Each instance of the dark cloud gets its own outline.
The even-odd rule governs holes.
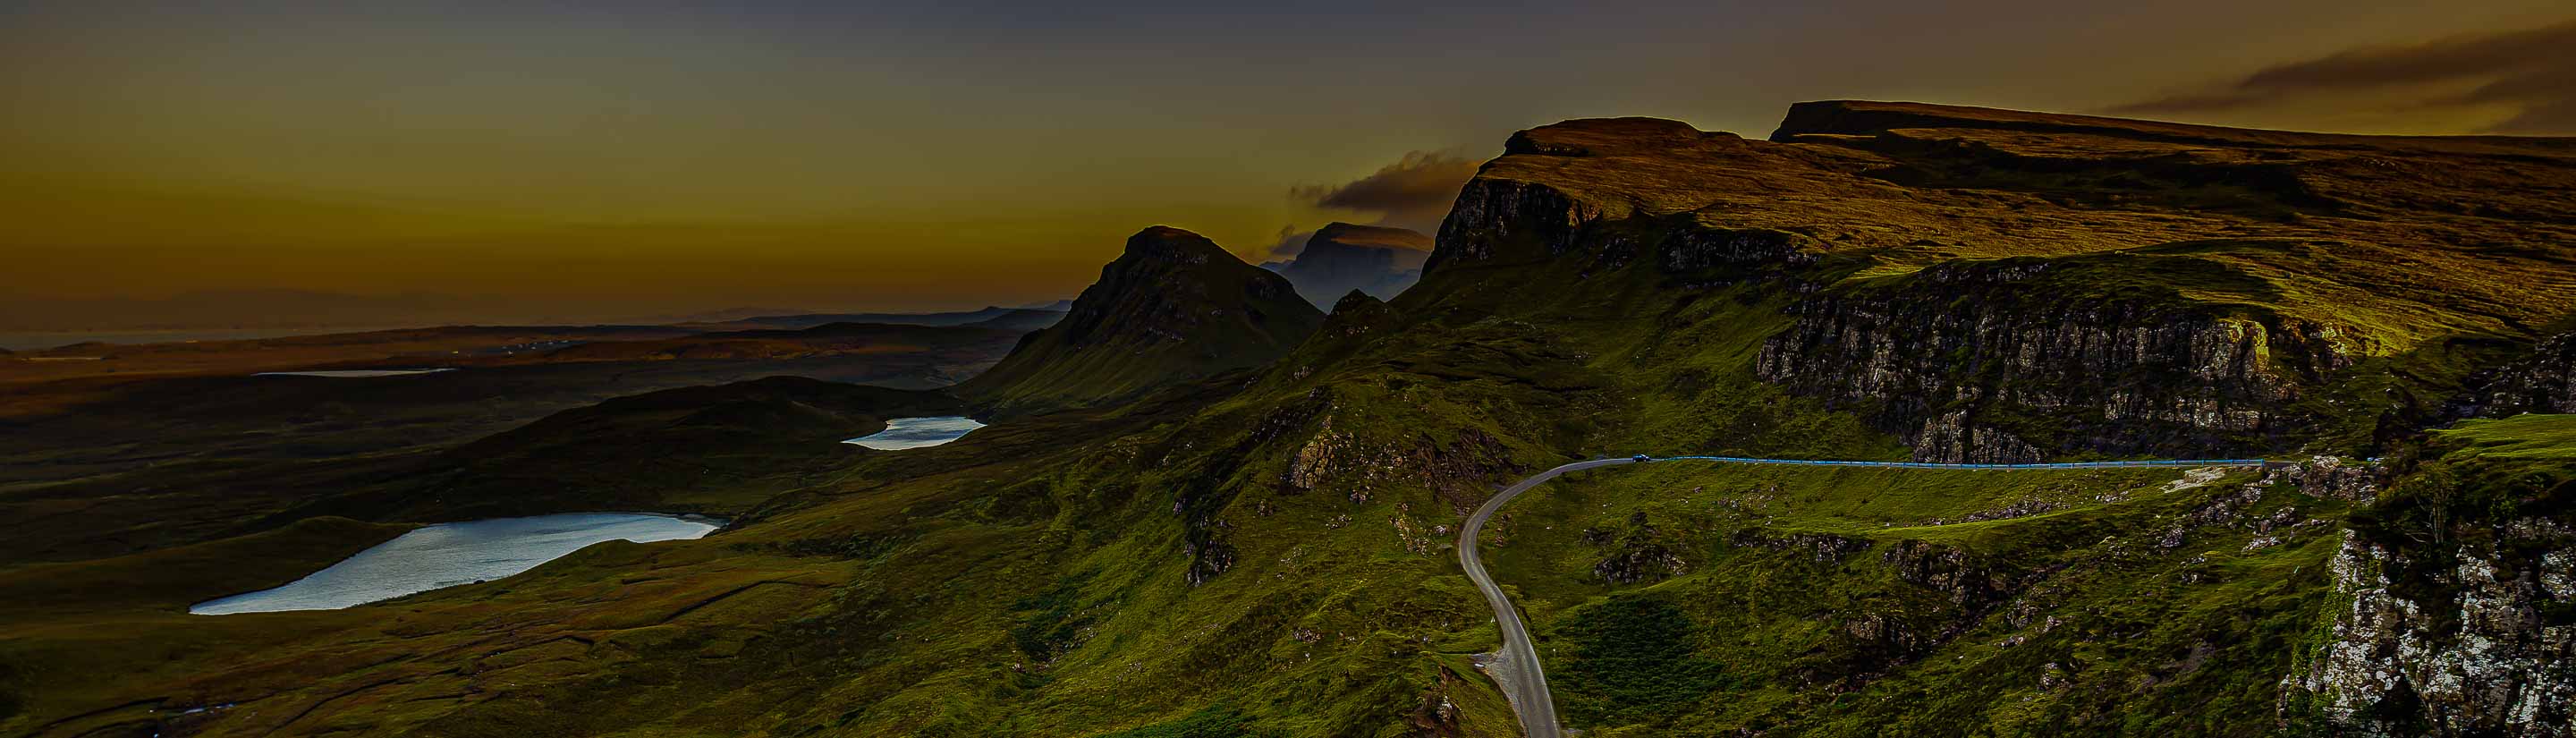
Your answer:
[[[2111,109],[2120,114],[2202,113],[2263,107],[2321,95],[2373,95],[2384,105],[2388,96],[2413,96],[2402,103],[2435,106],[2499,104],[2519,107],[2517,115],[2492,127],[2496,133],[2576,133],[2576,20],[2535,29],[2442,39],[2413,45],[2353,49],[2313,59],[2264,68],[2221,88],[2137,102]],[[2464,83],[2478,85],[2467,92],[2424,93],[2427,86]]]
[[[1427,233],[1437,230],[1464,183],[1473,176],[1479,165],[1476,161],[1443,152],[1416,151],[1366,177],[1336,186],[1318,185],[1291,188],[1290,197],[1313,207],[1377,213],[1377,224],[1408,228]]]

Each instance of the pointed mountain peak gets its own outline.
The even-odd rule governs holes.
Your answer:
[[[1324,314],[1300,298],[1286,277],[1248,264],[1203,236],[1177,228],[1155,225],[1128,238],[1124,253],[1102,269],[1100,279],[1078,295],[1061,322],[1029,335],[1002,362],[959,388],[961,394],[1005,411],[1031,411],[1112,403],[1217,373],[1263,364],[1287,352],[1322,323]]]
[[[1418,232],[1400,228],[1334,222],[1323,227],[1310,237],[1296,257],[1277,270],[1296,285],[1298,293],[1320,308],[1334,305],[1333,301],[1354,290],[1362,290],[1382,299],[1391,298],[1416,282],[1433,246],[1433,239]]]

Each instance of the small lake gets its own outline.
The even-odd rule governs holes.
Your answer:
[[[429,368],[421,369],[330,370],[304,371],[260,372],[253,376],[280,376],[342,378],[366,378],[417,375],[453,371],[453,368]]]
[[[879,450],[900,450],[941,445],[955,440],[985,425],[970,418],[961,416],[925,417],[890,419],[885,430],[868,436],[850,439],[843,442]]]
[[[294,582],[277,588],[214,599],[191,606],[190,613],[206,615],[343,608],[441,588],[510,577],[595,543],[617,539],[646,542],[700,538],[719,527],[717,522],[703,519],[632,513],[576,513],[440,524],[415,529]]]

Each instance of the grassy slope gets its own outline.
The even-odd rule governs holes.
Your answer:
[[[316,502],[344,496],[408,493],[439,482],[448,465],[441,455],[466,442],[508,431],[556,413],[659,390],[786,376],[911,388],[933,387],[998,360],[1012,334],[984,329],[838,325],[812,330],[720,335],[708,340],[661,340],[671,329],[643,328],[599,334],[530,334],[519,329],[443,329],[131,348],[133,361],[159,361],[158,369],[91,363],[92,377],[23,382],[0,378],[0,514],[33,524],[0,541],[0,568],[16,562],[94,558],[245,534],[317,513],[381,519],[386,509],[310,509]],[[655,475],[796,476],[743,455],[692,465],[686,440],[667,439],[641,464],[614,457],[561,466]],[[462,371],[372,379],[243,376],[249,370],[321,365],[415,365],[423,358],[398,352],[463,350]],[[655,493],[685,499],[685,509],[728,512],[779,488],[750,489],[725,478],[696,491],[626,490],[626,506]],[[796,358],[713,358],[693,347],[738,344],[747,334]],[[580,358],[530,354],[526,341],[589,339]],[[604,340],[628,333],[646,340]]]
[[[1103,404],[1133,399],[1158,387],[1263,364],[1295,347],[1324,317],[1302,299],[1282,276],[1249,264],[1197,234],[1158,225],[1131,236],[1121,257],[1103,268],[1100,280],[1083,291],[1062,321],[1027,335],[1005,360],[957,388],[961,396],[1015,413]]]
[[[1633,473],[1594,475],[1551,490],[1521,514],[1533,522],[1503,527],[1493,558],[1500,579],[1518,584],[1541,630],[1569,722],[1602,735],[1716,735],[1746,728],[1793,735],[2048,734],[2080,726],[2087,732],[2266,734],[2277,681],[2322,603],[2322,562],[2335,546],[2329,526],[2307,527],[2278,545],[2246,551],[2255,533],[2230,528],[2195,532],[2177,549],[2152,545],[2170,521],[2252,480],[2242,473],[2198,487],[2165,493],[2174,471],[2040,472],[1831,471],[1662,466]],[[1633,531],[1639,513],[1691,568],[1671,579],[1611,586],[1592,567]],[[1906,578],[1893,553],[1907,545],[1962,556],[1965,598]],[[1636,642],[1672,642],[1679,635],[1680,654],[1641,671],[1620,650]],[[2335,503],[2276,492],[2252,511],[2266,516],[2286,504],[2310,516],[2333,513]],[[2063,506],[2027,518],[1937,524],[2032,501]],[[1856,548],[1838,557],[1819,557],[1815,540]],[[1585,542],[1586,530],[1612,531],[1613,544]],[[1638,688],[1670,682],[1697,689]]]
[[[69,614],[30,614],[5,653],[25,708],[0,731],[64,733],[158,719],[151,706],[240,703],[181,722],[217,735],[342,730],[435,735],[1511,735],[1509,710],[1465,659],[1495,643],[1483,606],[1450,560],[1451,525],[1496,482],[1587,453],[1700,451],[1842,458],[1899,458],[1905,451],[1854,419],[1753,380],[1751,353],[1786,322],[1776,284],[1678,289],[1646,259],[1607,266],[1566,261],[1445,265],[1388,311],[1352,310],[1267,369],[1173,390],[1136,406],[1013,420],[944,447],[876,456],[747,514],[738,528],[701,541],[597,547],[518,577],[342,612],[190,619],[161,610],[74,642]],[[1802,733],[2264,732],[2289,658],[2313,633],[2330,525],[2301,526],[2265,547],[2246,521],[2334,516],[2340,504],[2268,487],[2224,522],[2185,528],[2178,547],[2158,545],[2178,523],[2247,489],[2244,475],[2167,493],[2172,471],[1971,474],[1657,466],[1576,477],[1530,498],[1492,531],[1496,571],[1537,618],[1569,719],[1599,735],[1672,735],[1764,727]],[[1679,573],[1615,586],[1594,577],[1600,560],[1633,547],[1681,560]],[[2066,223],[2043,223],[1968,256],[2101,250],[2052,240]],[[2105,233],[2163,232],[2152,213],[2109,212]],[[2035,500],[2048,509],[2024,517],[1958,522]],[[106,678],[62,679],[77,653]],[[1879,217],[1865,201],[1810,203]],[[1541,254],[1535,241],[1497,253]]]
[[[1778,319],[1760,298],[1726,290],[1673,302],[1643,266],[1589,277],[1586,288],[1515,301],[1471,271],[1419,319],[1342,320],[1234,395],[1006,423],[945,447],[879,456],[748,516],[742,528],[698,542],[604,547],[508,580],[339,613],[225,618],[228,639],[274,649],[255,665],[187,659],[112,681],[50,682],[29,691],[30,712],[46,717],[158,697],[176,704],[243,702],[203,722],[213,733],[405,727],[433,735],[1081,735],[1206,729],[1215,735],[1409,735],[1445,702],[1457,708],[1431,734],[1508,735],[1511,715],[1464,659],[1495,639],[1479,602],[1449,559],[1447,526],[1493,482],[1591,450],[1714,451],[1850,458],[1897,458],[1903,450],[1851,420],[1753,382],[1745,357]],[[2161,522],[2243,479],[2170,494],[2149,493],[2173,472],[1993,476],[1658,467],[1551,488],[1496,528],[1495,561],[1545,632],[1571,720],[1611,736],[1783,724],[1824,734],[1968,720],[2007,733],[2070,720],[2143,731],[2268,714],[2271,677],[2303,630],[2322,548],[2310,538],[2246,553],[2244,531],[2195,535],[2183,549],[2134,553]],[[1879,556],[1906,540],[2012,563],[2016,571],[2061,564],[2034,606],[2069,623],[2040,635],[1901,580]],[[1611,587],[1586,577],[1599,554],[1577,536],[1644,510],[1691,568],[1670,581]],[[1713,691],[1684,699],[1584,660],[1627,633],[1686,634],[1688,653],[1605,654]],[[177,617],[114,633],[103,653],[190,653],[213,634]],[[1869,541],[1873,547],[1834,566],[1737,540],[1745,532],[1763,540],[1818,532]],[[1856,642],[1844,621],[1874,612],[1921,633],[1962,631],[1903,651]],[[2076,505],[2029,519],[1925,526],[2029,498]],[[1230,550],[1233,567],[1195,588],[1186,579],[1206,540]],[[315,681],[295,662],[377,664]],[[78,719],[63,728],[144,718],[140,707]],[[1885,673],[1860,690],[1818,674]],[[2071,686],[2040,690],[2045,663],[2057,663]],[[1716,503],[1767,495],[1754,514]],[[1992,645],[2016,633],[2037,637],[2010,650]],[[2281,499],[2315,516],[2330,504]],[[1285,483],[1302,465],[1320,481]],[[2229,658],[2193,660],[2203,643]]]

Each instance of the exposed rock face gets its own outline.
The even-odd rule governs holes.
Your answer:
[[[2070,286],[2049,278],[2053,261],[2010,260],[1936,266],[1888,290],[1818,296],[1789,307],[1798,317],[1793,327],[1765,342],[1755,366],[1759,377],[1861,411],[1915,447],[1917,461],[2010,463],[2039,461],[2049,450],[2078,449],[2116,453],[2241,451],[2277,445],[2265,442],[2284,432],[2283,404],[2354,359],[2352,346],[2335,340],[2342,330],[2264,314],[2245,316],[2142,300],[2111,302],[2069,296]],[[2014,416],[2021,427],[2006,428],[1984,421],[1989,413]]]
[[[2344,380],[2355,363],[2405,352],[2426,335],[2523,335],[2576,307],[2576,283],[2563,278],[2576,205],[2544,193],[2576,192],[2576,147],[2555,139],[2385,137],[2302,134],[1927,105],[1841,101],[1798,105],[1768,142],[1643,117],[1571,121],[1521,132],[1462,189],[1425,272],[1426,309],[1453,293],[1502,302],[1517,289],[1579,290],[1563,281],[1650,267],[1664,287],[1692,291],[1741,288],[1739,299],[1772,301],[1794,324],[1761,347],[1759,377],[1863,415],[1934,461],[2028,461],[2070,453],[2224,455],[2297,445],[2322,432],[2313,398]],[[1521,265],[1548,281],[1509,285],[1504,268]],[[2565,390],[2539,376],[2525,396]],[[2403,295],[2389,301],[2328,296]],[[2459,218],[2466,207],[2496,219]],[[2503,284],[2542,286],[2520,295]]]
[[[1484,484],[1510,464],[1509,450],[1492,436],[1470,429],[1445,443],[1423,433],[1361,434],[1351,429],[1377,427],[1365,420],[1355,423],[1337,420],[1341,416],[1327,404],[1310,438],[1296,450],[1281,480],[1284,489],[1295,492],[1323,490],[1343,495],[1355,502],[1367,502],[1382,490],[1395,485],[1416,485],[1427,488],[1462,513],[1471,509],[1489,491]]]
[[[1414,231],[1398,228],[1358,225],[1336,222],[1319,229],[1294,259],[1276,269],[1294,284],[1299,294],[1320,308],[1327,308],[1348,293],[1359,291],[1382,300],[1392,298],[1417,281],[1433,246],[1430,238]]]
[[[2555,335],[2540,341],[2532,355],[2497,369],[2482,379],[2483,387],[2478,394],[2476,414],[2488,417],[2501,417],[2528,412],[2545,413],[2576,413],[2576,331]]]
[[[1028,335],[999,365],[959,387],[962,395],[1009,410],[1097,404],[1130,398],[1160,387],[1229,370],[1259,365],[1286,353],[1323,323],[1323,314],[1300,297],[1286,278],[1247,264],[1196,233],[1156,225],[1129,238],[1123,255],[1104,268],[1100,280],[1086,289],[1059,323]]]
[[[2576,626],[2568,615],[2576,605],[2576,533],[2554,520],[2522,519],[2500,528],[2497,541],[2457,543],[2454,567],[2436,574],[2429,591],[2409,596],[2391,574],[2408,566],[2407,557],[2349,533],[2331,564],[2335,587],[2351,600],[2332,625],[2331,640],[2284,680],[2283,714],[2291,723],[2315,722],[2337,732],[2361,735],[2501,735],[2551,737],[2576,735]]]
[[[1662,579],[1680,574],[1687,570],[1687,564],[1642,512],[1632,514],[1623,530],[1587,529],[1583,537],[1586,542],[1605,549],[1606,557],[1594,565],[1594,574],[1607,582],[1622,585]]]

